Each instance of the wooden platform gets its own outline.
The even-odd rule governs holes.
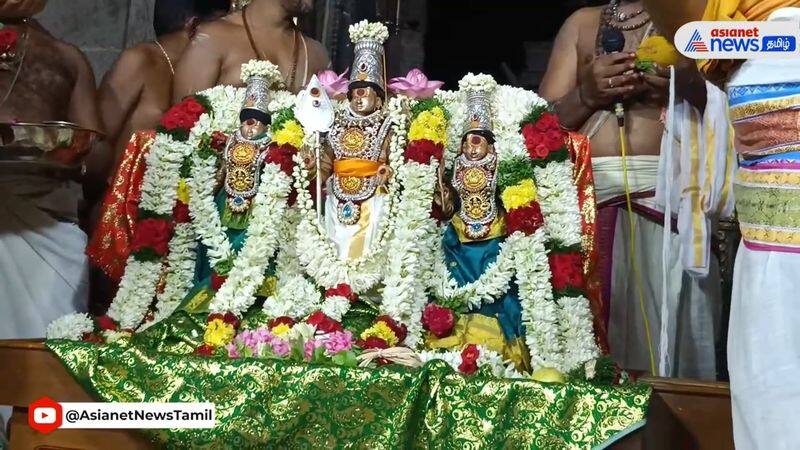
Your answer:
[[[51,450],[87,450],[100,449],[131,450],[153,448],[141,433],[122,430],[59,430],[46,436],[31,429],[27,422],[27,405],[45,395],[61,402],[89,402],[94,401],[70,375],[57,357],[45,348],[41,341],[0,341],[0,360],[4,362],[0,375],[0,405],[14,405],[14,413],[9,425],[10,450],[46,449]],[[621,450],[728,450],[733,448],[729,390],[726,383],[706,383],[687,380],[648,378],[642,380],[653,385],[655,393],[651,401],[648,423],[644,428],[615,443],[611,448]]]

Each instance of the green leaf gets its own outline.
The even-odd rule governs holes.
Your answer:
[[[637,59],[634,64],[637,70],[651,74],[656,74],[657,72],[655,63],[653,61]]]
[[[498,168],[498,177],[497,182],[498,192],[502,192],[509,187],[514,186],[527,179],[534,179],[534,174],[533,167],[529,158],[521,157],[516,157],[509,160],[500,161]]]

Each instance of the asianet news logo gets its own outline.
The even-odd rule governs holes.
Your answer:
[[[678,30],[675,36],[676,47],[687,57],[697,59],[740,59],[763,58],[786,58],[799,56],[798,52],[797,43],[800,36],[800,22],[772,21],[770,22],[693,22],[686,24]]]

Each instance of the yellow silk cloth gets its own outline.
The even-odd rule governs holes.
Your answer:
[[[426,347],[433,349],[444,349],[453,350],[460,349],[470,344],[481,345],[500,354],[507,360],[513,361],[519,371],[531,372],[530,358],[527,348],[519,338],[509,342],[505,338],[503,331],[497,319],[480,314],[465,314],[460,316],[451,335],[440,339],[430,334],[426,340]]]
[[[765,21],[771,13],[780,8],[800,6],[800,0],[708,0],[702,21]],[[697,62],[699,68],[710,81],[726,80],[729,74],[741,61],[730,60],[701,60]]]
[[[341,177],[366,177],[376,175],[382,164],[375,161],[358,159],[334,160],[333,169],[335,174]]]

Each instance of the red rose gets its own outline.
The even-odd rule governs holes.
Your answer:
[[[555,290],[562,290],[568,288],[583,288],[584,284],[583,264],[582,255],[577,251],[572,253],[550,253],[549,258],[552,275],[552,283]]]
[[[462,362],[471,363],[476,363],[480,355],[480,351],[478,347],[474,344],[470,344],[462,350],[461,356],[462,358]]]
[[[422,317],[422,322],[425,329],[429,331],[438,338],[443,338],[450,335],[455,325],[455,315],[453,311],[447,308],[439,306],[433,303],[429,303],[424,309]]]
[[[350,302],[354,302],[358,301],[358,297],[352,290],[349,284],[343,284],[345,283],[337,285],[335,288],[326,289],[325,297],[341,296],[347,298]]]
[[[546,112],[541,115],[539,119],[535,125],[536,129],[542,132],[546,132],[553,129],[560,129],[557,116],[548,112]]]
[[[464,374],[467,375],[471,375],[475,374],[478,370],[478,366],[477,363],[473,362],[466,362],[466,361],[461,363],[458,367],[459,371]]]
[[[204,344],[196,349],[195,348],[194,354],[197,355],[210,357],[208,356],[213,356],[216,350],[216,348],[212,346],[207,344]]]
[[[228,136],[223,133],[219,131],[214,131],[211,136],[211,140],[210,144],[211,148],[217,152],[217,153],[222,152],[227,144]]]
[[[269,329],[272,329],[280,325],[285,324],[291,328],[296,323],[294,319],[290,317],[286,316],[282,316],[274,319],[270,321],[268,325]]]
[[[307,323],[316,327],[318,331],[320,331],[324,334],[331,333],[337,331],[342,331],[342,327],[340,323],[328,317],[323,313],[320,310],[309,316],[306,321]]]
[[[184,109],[188,112],[198,117],[207,111],[206,110],[205,107],[201,104],[194,98],[191,97],[184,100]]]
[[[172,228],[168,221],[159,219],[150,218],[142,220],[138,223],[131,244],[131,252],[135,253],[147,248],[152,249],[156,254],[163,256],[167,254],[168,250],[168,244],[171,236]]]
[[[220,313],[212,313],[211,315],[210,313],[207,319],[207,323],[210,323],[215,320],[223,320],[224,322],[224,314]]]
[[[437,144],[430,140],[424,139],[410,142],[405,151],[405,155],[406,161],[414,161],[423,164],[430,164],[433,157],[438,161],[442,160],[444,148],[442,144]]]
[[[178,126],[178,122],[176,118],[170,115],[166,115],[161,119],[160,124],[161,126],[168,130],[173,130],[177,128]]]
[[[232,328],[238,329],[240,323],[239,319],[234,313],[230,312],[226,312],[223,317],[223,322],[232,326],[234,327]]]
[[[520,231],[527,235],[531,235],[537,231],[544,223],[543,216],[538,202],[534,202],[527,206],[507,211],[506,218],[507,232],[512,233]]]
[[[394,333],[398,340],[398,346],[403,343],[407,336],[407,328],[404,324],[399,324],[395,321],[388,315],[384,315],[376,318],[376,322],[383,321]]]
[[[17,30],[13,28],[8,27],[0,30],[0,53],[8,53],[14,51],[18,42],[19,34]]]
[[[359,340],[356,342],[358,346],[365,350],[374,349],[386,349],[389,347],[387,342],[381,338],[375,337],[370,337],[365,340]]]
[[[118,329],[118,324],[112,319],[108,315],[104,315],[96,318],[96,323],[98,328],[105,331],[113,331]]]
[[[180,201],[178,201],[175,206],[173,210],[173,216],[176,223],[190,223],[190,217],[189,208],[187,204]]]
[[[285,144],[280,146],[276,145],[272,145],[268,150],[266,159],[266,163],[279,165],[280,169],[288,176],[292,176],[294,164],[293,157],[297,153],[298,149],[289,144]]]
[[[545,140],[547,147],[550,152],[558,150],[563,147],[565,143],[566,133],[559,129],[554,129],[546,132]]]
[[[211,278],[210,283],[211,281],[211,287],[214,291],[218,291],[220,289],[227,279],[227,276],[220,275],[215,272],[212,271]]]

